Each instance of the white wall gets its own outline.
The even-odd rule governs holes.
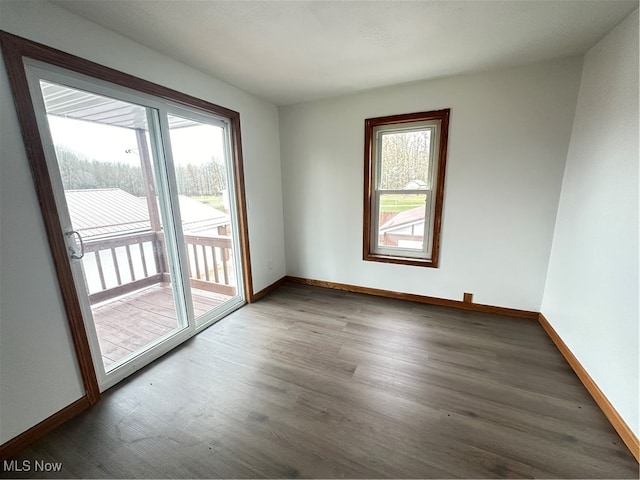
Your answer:
[[[581,58],[564,60],[495,72],[453,77],[398,86],[327,100],[280,108],[280,127],[283,176],[287,270],[289,275],[445,298],[462,300],[464,291],[474,293],[474,301],[492,305],[539,311],[543,292],[557,206],[580,79]],[[436,269],[362,261],[364,118],[439,109],[451,108],[440,267]]]
[[[561,196],[542,308],[542,312],[637,436],[640,436],[639,419],[639,306],[638,205],[639,79],[638,14],[637,10],[586,54]]]
[[[81,397],[83,391],[52,263],[5,72],[2,66],[0,73],[1,128],[0,133],[1,184],[0,197],[0,259],[1,263],[0,314],[0,445]],[[258,291],[285,275],[278,113],[274,106],[227,84],[189,68],[143,46],[102,28],[49,3],[0,1],[0,29],[19,35],[238,111],[241,115],[242,135],[254,290]]]
[[[39,208],[23,147],[11,96],[7,85],[6,72],[3,63],[0,67],[0,332],[0,444],[8,440],[81,397],[84,391],[63,307],[56,284],[56,280],[43,223],[39,215]]]

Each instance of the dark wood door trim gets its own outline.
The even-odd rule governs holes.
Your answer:
[[[100,399],[100,392],[90,350],[79,300],[74,284],[72,272],[58,212],[56,208],[53,189],[29,89],[23,61],[23,57],[29,57],[33,47],[31,43],[0,30],[0,46],[4,59],[25,147],[42,215],[56,273],[58,284],[65,309],[81,374],[89,403],[94,404]],[[37,49],[40,53],[37,59],[43,59],[41,50]]]
[[[238,219],[245,295],[248,302],[254,301],[250,255],[240,127],[240,114],[235,111],[90,61],[0,30],[0,47],[2,51],[16,110],[40,208],[55,268],[60,291],[70,327],[73,342],[89,404],[94,404],[100,399],[100,393],[78,296],[74,284],[59,216],[55,203],[52,185],[25,71],[24,59],[33,59],[154,96],[181,105],[224,117],[230,120],[231,136],[231,145],[234,157],[236,199],[238,206]]]

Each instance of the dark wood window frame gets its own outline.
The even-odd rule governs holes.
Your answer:
[[[365,119],[364,192],[363,245],[363,260],[399,264],[437,268],[439,264],[440,246],[446,165],[449,119],[450,109],[438,110]],[[377,228],[377,221],[372,216],[376,210],[374,204],[376,197],[376,167],[375,128],[383,126],[396,126],[400,127],[432,120],[440,120],[438,151],[436,152],[438,156],[436,184],[433,194],[435,204],[434,208],[430,258],[411,256],[403,256],[400,252],[396,254],[376,253],[375,248],[372,229]]]
[[[2,52],[25,147],[60,289],[86,393],[87,405],[95,404],[100,399],[100,393],[78,296],[75,288],[67,251],[45,157],[45,153],[37,124],[36,115],[29,90],[24,60],[31,59],[144,93],[184,106],[225,117],[230,120],[231,146],[233,151],[240,241],[244,287],[247,302],[255,302],[252,281],[241,141],[240,116],[237,112],[180,92],[61,51],[0,30],[0,48]]]

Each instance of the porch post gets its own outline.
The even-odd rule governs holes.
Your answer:
[[[149,150],[146,137],[146,130],[137,128],[135,129],[144,186],[150,221],[151,230],[155,233],[155,240],[153,246],[157,269],[161,274],[166,271],[164,259],[164,243],[159,234],[162,230],[158,208],[153,172]]]
[[[146,198],[150,219],[152,231],[161,231],[161,226],[159,216],[153,173],[150,156],[145,133],[145,130],[137,128],[135,129],[141,166]]]

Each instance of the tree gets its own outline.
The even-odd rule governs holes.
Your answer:
[[[133,166],[118,162],[102,162],[89,158],[65,145],[56,145],[55,148],[63,184],[65,190],[108,188],[119,188],[133,195],[140,197],[145,196],[141,166]],[[190,196],[204,196],[221,195],[226,188],[226,169],[222,162],[212,157],[210,161],[204,164],[196,165],[191,163],[176,165],[176,178],[179,194]]]
[[[145,191],[142,176],[141,167],[128,165],[120,162],[102,162],[89,158],[65,145],[56,144],[55,148],[64,190],[92,189],[101,188],[119,188],[135,196],[145,196]]]
[[[417,131],[385,133],[382,138],[382,157],[381,182],[384,189],[403,190],[410,182],[423,182],[428,185],[430,183],[429,170],[430,130],[421,130]]]
[[[211,161],[200,165],[195,165],[191,163],[176,165],[176,178],[179,193],[184,195],[191,196],[220,195],[226,188],[226,170],[224,165],[215,158],[212,157]]]

